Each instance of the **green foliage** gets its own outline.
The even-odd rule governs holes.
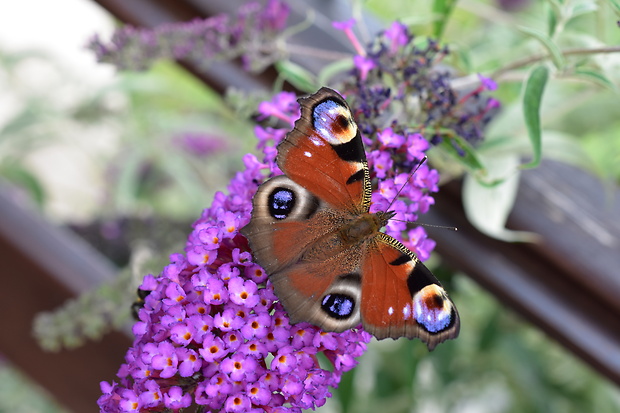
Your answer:
[[[519,170],[524,167],[535,167],[545,158],[560,160],[590,170],[615,183],[620,182],[617,165],[620,154],[618,148],[617,117],[620,58],[620,32],[617,28],[618,8],[616,1],[572,0],[560,1],[550,0],[543,2],[529,2],[520,12],[506,12],[490,1],[460,2],[451,10],[447,1],[432,2],[433,10],[443,9],[441,25],[442,40],[449,45],[453,53],[451,63],[465,74],[475,72],[487,73],[500,84],[495,96],[502,102],[502,111],[486,132],[485,141],[475,148],[465,147],[465,156],[452,156],[467,175],[463,194],[468,216],[477,228],[489,235],[506,240],[532,240],[532,234],[513,233],[505,229],[505,221],[511,210],[518,186]],[[392,3],[388,12],[381,5],[369,0],[368,5],[377,7],[376,12],[388,21],[398,19],[413,24],[416,34],[437,34],[437,22],[432,19],[427,5],[419,1]],[[435,152],[429,161],[440,160],[439,166],[445,167],[445,160]],[[455,167],[451,164],[446,170],[454,175]],[[443,149],[449,153],[450,147],[444,142]],[[416,19],[406,17],[416,12]]]
[[[523,104],[524,116],[529,138],[532,144],[533,158],[531,162],[522,166],[525,168],[537,167],[540,163],[542,154],[541,135],[540,110],[543,93],[549,76],[548,69],[544,66],[538,66],[531,73],[525,85]]]
[[[50,209],[49,197],[55,199],[63,196],[53,193],[58,190],[49,180],[48,170],[32,167],[41,157],[62,169],[77,162],[87,163],[91,173],[98,184],[77,194],[85,208],[90,205],[98,210],[73,210],[75,220],[103,217],[154,215],[195,218],[216,191],[241,165],[241,154],[248,152],[251,129],[248,123],[240,122],[233,111],[222,102],[222,98],[180,68],[168,63],[158,65],[149,73],[120,75],[115,83],[95,89],[74,84],[71,102],[59,105],[55,96],[63,93],[63,82],[70,83],[69,76],[61,66],[39,54],[0,55],[5,65],[0,67],[4,81],[11,84],[11,92],[20,103],[14,106],[0,127],[0,176],[18,187],[43,208]],[[47,89],[35,89],[18,74],[33,63],[48,69],[58,81]],[[185,135],[196,135],[213,141],[216,147],[212,154],[197,154],[179,143]],[[54,216],[55,210],[46,210]],[[69,152],[76,153],[67,159]]]
[[[310,93],[316,91],[316,86],[317,81],[312,73],[299,65],[289,61],[278,61],[275,65],[283,81],[287,81],[298,89]]]
[[[111,281],[66,302],[62,306],[51,311],[38,314],[33,321],[33,335],[44,350],[51,352],[78,348],[90,340],[96,341],[111,331],[123,330],[128,324],[133,323],[132,304],[138,300],[137,289],[146,273],[157,274],[168,262],[168,255],[182,249],[182,242],[173,242],[182,237],[177,225],[171,225],[167,228],[159,224],[159,235],[150,230],[149,238],[145,232],[142,240],[138,235],[133,234],[130,264],[118,273],[118,276]],[[173,245],[165,245],[167,240]],[[170,236],[176,233],[176,237]]]
[[[432,35],[434,38],[441,39],[447,23],[448,23],[450,15],[452,12],[456,4],[456,0],[433,0],[432,11],[434,14],[433,30]]]
[[[49,396],[46,392],[13,367],[4,363],[0,363],[0,412],[5,413],[68,413],[58,405]]]
[[[416,412],[448,412],[471,411],[482,413],[558,412],[573,413],[588,411],[604,413],[617,411],[620,391],[599,377],[575,357],[546,337],[539,331],[505,310],[504,306],[467,278],[459,276],[455,278],[457,294],[451,294],[459,306],[463,327],[459,339],[441,344],[430,354],[420,341],[396,340],[373,341],[368,352],[360,359],[360,365],[343,378],[344,384],[336,392],[336,400],[331,402],[334,411],[361,413],[379,411],[387,413]]]

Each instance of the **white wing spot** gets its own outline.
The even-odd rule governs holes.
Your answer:
[[[405,321],[406,320],[412,317],[412,309],[410,304],[407,304],[402,310]]]
[[[318,138],[314,136],[310,136],[310,141],[316,146],[324,146],[324,142],[323,139]],[[323,129],[322,133],[320,129],[320,134],[321,134],[325,133]]]

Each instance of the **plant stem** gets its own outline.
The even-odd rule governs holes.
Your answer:
[[[504,74],[509,71],[533,64],[548,58],[551,56],[547,53],[544,53],[517,60],[495,71],[491,77],[496,80]],[[609,47],[591,48],[580,48],[566,49],[561,52],[563,56],[596,54],[607,53],[613,53],[620,52],[620,46],[607,46]]]
[[[303,46],[298,44],[287,44],[288,52],[291,54],[298,54],[310,56],[327,60],[340,60],[346,58],[352,58],[353,54],[352,53],[348,53],[332,51],[307,46]]]

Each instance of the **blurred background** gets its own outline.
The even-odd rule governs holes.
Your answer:
[[[0,275],[6,284],[0,302],[0,412],[42,412],[97,411],[98,381],[112,381],[130,341],[131,306],[142,275],[159,272],[172,252],[181,252],[192,222],[243,165],[242,155],[256,150],[252,116],[260,99],[268,99],[278,86],[300,90],[292,69],[275,65],[259,75],[241,71],[238,62],[203,70],[191,62],[160,61],[144,72],[117,71],[112,65],[96,63],[95,54],[85,46],[95,33],[107,40],[121,23],[147,26],[228,12],[236,5],[218,1],[138,1],[128,4],[112,1],[71,0],[0,2],[0,230],[2,234]],[[437,208],[423,222],[460,227],[458,232],[428,229],[438,246],[429,263],[456,301],[462,319],[461,336],[429,353],[420,341],[375,341],[321,411],[328,412],[616,412],[620,410],[620,277],[618,273],[620,146],[620,54],[619,4],[615,1],[562,0],[478,1],[374,1],[289,2],[299,22],[334,37],[338,54],[352,51],[327,22],[355,17],[367,23],[358,29],[363,41],[398,18],[419,35],[436,36],[451,47],[453,58],[449,62],[459,73],[492,75],[500,86],[494,94],[503,108],[485,135],[504,151],[531,156],[521,143],[501,147],[501,139],[528,140],[522,112],[523,85],[532,66],[557,52],[566,62],[555,67],[545,92],[542,112],[544,160],[540,167],[523,173],[518,191],[505,195],[506,216],[499,229],[479,225],[470,185],[474,173],[466,168],[445,171],[455,178],[437,195]],[[509,229],[540,234],[537,242],[507,243],[506,218]],[[483,158],[501,157],[490,145],[478,150]],[[301,60],[295,62],[310,71],[318,70]]]

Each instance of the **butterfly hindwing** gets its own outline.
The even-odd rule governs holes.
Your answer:
[[[270,278],[274,285],[275,292],[287,311],[292,323],[305,321],[315,325],[327,331],[341,332],[359,325],[361,321],[360,312],[361,278],[357,267],[351,263],[359,262],[361,255],[352,250],[347,250],[325,261],[309,262],[305,261],[273,274]]]
[[[364,275],[362,282],[362,295],[361,312],[364,328],[378,338],[396,337],[420,338],[431,350],[440,342],[458,335],[460,323],[457,310],[436,278],[416,256],[401,243],[387,234],[378,233],[369,252],[365,257],[362,264],[362,271]]]

